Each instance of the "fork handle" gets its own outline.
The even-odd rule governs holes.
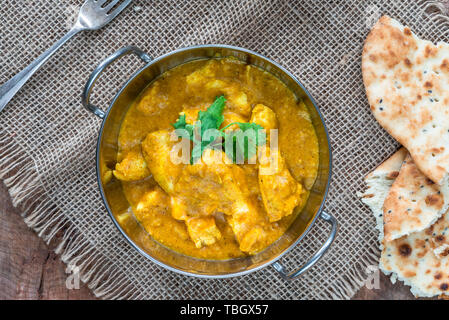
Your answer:
[[[5,83],[0,87],[0,113],[7,104],[26,82],[58,49],[66,42],[76,34],[83,30],[79,28],[74,27],[50,48],[42,54],[28,66],[17,74],[12,78]]]

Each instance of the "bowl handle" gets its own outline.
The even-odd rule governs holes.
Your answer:
[[[86,109],[94,114],[100,118],[104,119],[105,112],[99,108],[89,103],[91,92],[96,81],[103,71],[111,64],[116,60],[122,57],[131,53],[135,54],[142,60],[146,63],[149,63],[152,59],[149,55],[137,48],[133,46],[129,46],[121,49],[111,55],[100,63],[97,68],[93,71],[88,80],[85,86],[82,96],[82,101],[83,105]]]
[[[282,265],[278,262],[273,263],[273,266],[277,272],[281,275],[282,278],[286,280],[291,280],[299,276],[304,273],[309,269],[324,255],[331,245],[336,236],[337,230],[337,220],[331,215],[323,211],[320,213],[320,218],[332,225],[331,226],[331,232],[328,238],[321,248],[318,250],[310,260],[297,270],[290,273],[288,273]]]

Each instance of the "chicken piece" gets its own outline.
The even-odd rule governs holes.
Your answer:
[[[203,217],[191,218],[185,221],[190,238],[194,242],[196,247],[200,248],[204,245],[208,246],[214,244],[216,241],[221,239],[221,233],[217,227],[213,215],[208,217]]]
[[[156,209],[161,212],[167,212],[169,205],[169,198],[167,194],[157,185],[153,190],[146,192],[137,204],[135,210],[136,213],[141,214]]]
[[[137,110],[148,116],[152,116],[153,115],[158,114],[166,108],[168,104],[168,94],[162,90],[160,81],[156,81],[150,86],[146,94],[143,95],[142,99],[138,102],[137,106]]]
[[[174,145],[178,141],[172,141],[171,132],[166,130],[161,130],[149,133],[142,143],[142,150],[149,169],[157,183],[169,194],[173,193],[175,185],[183,168],[183,164],[174,164],[171,160],[171,156],[170,154]]]
[[[209,217],[216,212],[220,212],[225,214],[238,242],[242,241],[247,233],[253,228],[263,223],[265,218],[257,209],[256,211],[249,198],[250,192],[246,180],[245,173],[242,168],[234,164],[230,165],[213,163],[205,163],[201,162],[194,165],[188,166],[184,169],[183,173],[176,186],[176,190],[178,197],[175,201],[178,205],[176,210],[179,217],[183,216],[182,211],[195,212],[202,217]],[[252,251],[258,249],[253,245],[247,244],[245,250]],[[260,235],[260,243],[263,243],[266,235]],[[223,152],[211,150],[212,153],[217,152]]]
[[[170,200],[172,216],[176,219],[185,221],[190,235],[196,246],[207,245],[214,243],[221,238],[221,234],[216,226],[213,218],[209,219],[217,207],[216,201],[207,202],[207,192],[205,189],[199,196],[195,190],[201,189],[201,182],[207,186],[207,174],[203,172],[204,181],[198,181],[198,175],[195,175],[196,170],[191,169],[197,165],[190,166],[178,165],[173,164],[170,158],[170,152],[171,148],[174,144],[170,137],[170,132],[166,131],[158,131],[148,134],[142,145],[143,151],[149,167],[155,179],[164,190],[171,196]],[[197,216],[191,217],[192,213]],[[192,218],[199,218],[193,221]],[[205,221],[201,220],[204,217]]]
[[[154,189],[145,193],[135,207],[133,211],[136,218],[143,226],[146,230],[150,230],[152,226],[153,227],[158,227],[162,223],[161,219],[157,219],[157,214],[167,214],[170,209],[170,204],[168,195],[157,185]]]
[[[186,207],[188,212],[196,212],[197,215],[204,216],[210,215],[218,210],[228,215],[232,214],[234,204],[246,201],[244,192],[247,188],[243,170],[235,165],[228,165],[221,161],[217,163],[213,162],[209,163],[201,162],[191,165],[185,167],[176,185],[174,193]],[[225,158],[225,154],[221,151],[213,150],[208,150],[210,153],[210,159],[221,156]]]
[[[186,123],[191,124],[195,124],[198,118],[198,115],[199,111],[204,111],[210,106],[206,104],[201,104],[197,106],[192,108],[193,107],[185,107],[180,114],[180,115],[183,114],[186,116]]]
[[[242,91],[240,87],[237,83],[233,83],[229,81],[214,79],[216,80],[210,80],[204,83],[204,88],[215,96],[219,95],[224,94],[227,101],[226,108],[225,110],[231,111],[245,117],[249,117],[251,113],[251,107],[248,102],[247,95]]]
[[[141,152],[134,150],[127,153],[127,154],[121,162],[116,164],[115,169],[113,173],[116,178],[122,181],[134,181],[141,180],[149,176],[150,172],[147,166],[147,164]]]
[[[266,131],[268,137],[269,133],[269,130],[278,128],[278,121],[276,115],[273,110],[266,106],[262,104],[257,104],[252,111],[252,113],[250,121],[251,122],[258,124],[264,128]]]
[[[231,111],[245,117],[249,117],[251,113],[251,106],[248,101],[247,96],[244,92],[241,91],[239,84],[228,80],[224,80],[216,79],[218,69],[220,62],[215,60],[211,60],[202,68],[192,73],[186,77],[186,83],[188,87],[196,89],[200,87],[209,97],[215,97],[223,94],[227,101],[225,110]]]
[[[270,222],[277,221],[293,213],[294,208],[300,204],[301,198],[303,191],[302,185],[294,179],[286,166],[285,161],[279,152],[279,150],[271,149],[265,146],[258,149],[266,149],[260,152],[262,152],[268,155],[265,159],[261,159],[259,166],[259,188],[262,195],[262,199]]]
[[[269,243],[268,233],[264,232],[264,228],[267,224],[266,218],[260,211],[255,208],[251,202],[247,202],[245,203],[241,203],[237,206],[234,206],[234,211],[232,215],[227,217],[227,220],[239,244],[240,250],[247,253],[252,254],[256,253],[267,246]]]
[[[261,232],[256,235],[252,234],[251,230],[256,229],[263,231],[262,226],[266,224],[266,216],[256,209],[250,198],[251,194],[244,169],[240,166],[233,164],[228,165],[224,164],[197,164],[192,166],[187,174],[191,177],[198,177],[203,185],[192,190],[194,194],[190,195],[190,199],[194,198],[195,194],[204,199],[208,198],[207,203],[213,203],[217,206],[216,211],[224,213],[231,228],[243,252],[254,253],[265,247],[268,243],[267,233]],[[195,186],[199,185],[193,181],[189,181],[190,185]]]
[[[238,114],[230,111],[226,111],[223,113],[224,119],[224,120],[221,126],[221,128],[223,128],[232,123],[237,122],[242,122],[244,123],[248,121],[245,118]],[[239,129],[239,126],[235,124],[229,127],[225,130],[226,132]]]
[[[177,203],[172,201],[174,199],[168,196],[158,185],[153,190],[146,192],[138,203],[134,210],[134,214],[139,222],[143,225],[145,229],[150,230],[161,225],[162,221],[156,217],[160,214],[166,214],[172,210],[182,210],[182,207],[176,207]],[[200,248],[204,245],[211,245],[221,238],[221,234],[218,228],[216,227],[214,217],[206,217],[190,218],[184,213],[179,217],[173,216],[175,219],[184,220],[186,225],[189,236],[197,248]]]
[[[251,192],[246,179],[245,171],[239,166],[234,164],[210,163],[199,162],[201,163],[186,167],[177,185],[178,190],[178,194],[182,194],[184,201],[180,207],[186,206],[204,216],[218,211],[223,213],[227,216],[227,220],[243,252],[254,253],[267,246],[269,240],[262,226],[266,225],[266,216],[256,209],[250,198]],[[211,153],[221,152],[224,157],[224,154],[220,151],[211,150]],[[255,229],[259,231],[251,231]]]
[[[173,217],[178,220],[182,220],[184,221],[189,219],[188,210],[187,212],[187,207],[181,199],[175,196],[171,196],[170,198],[171,208],[171,212]]]
[[[239,166],[244,170],[246,178],[248,182],[248,192],[249,196],[254,197],[259,197],[260,193],[258,181],[258,166],[253,164],[244,164]]]
[[[229,110],[239,114],[245,117],[249,117],[251,113],[251,106],[248,101],[247,96],[244,92],[240,91],[236,91],[232,89],[227,89],[229,90],[224,90],[225,96],[228,99],[227,108]]]
[[[232,215],[227,217],[228,222],[230,225],[235,235],[238,242],[240,243],[248,232],[259,224],[263,224],[263,218],[258,212],[253,205],[249,202],[245,202],[234,206]]]
[[[172,215],[175,219],[184,221],[187,227],[188,232],[190,239],[194,242],[196,247],[200,248],[204,245],[212,245],[217,241],[221,239],[221,233],[217,227],[213,216],[206,216],[190,217],[190,216],[187,210],[188,206],[181,198],[175,197],[171,197],[171,203]]]
[[[280,153],[279,149],[271,149],[266,145],[258,147],[259,161],[259,188],[262,195],[262,199],[270,222],[277,221],[293,213],[294,208],[300,204],[301,198],[303,191],[302,185],[293,178],[286,165],[284,159]],[[278,121],[275,113],[268,107],[262,104],[257,104],[252,111],[251,121],[262,126],[265,130],[278,129]]]
[[[219,66],[219,61],[211,59],[202,68],[197,70],[186,76],[186,82],[187,86],[203,86],[208,82],[209,82],[215,77],[215,73]]]
[[[262,227],[257,225],[244,235],[240,242],[240,250],[249,254],[252,255],[260,251],[266,247],[270,244],[267,234]]]

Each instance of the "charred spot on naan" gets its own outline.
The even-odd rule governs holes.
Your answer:
[[[399,255],[403,257],[407,257],[411,255],[412,251],[412,249],[407,243],[403,244],[398,247],[398,251]]]

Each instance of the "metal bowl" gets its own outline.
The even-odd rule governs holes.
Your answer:
[[[327,131],[322,117],[313,99],[301,83],[290,73],[278,64],[250,50],[226,45],[202,45],[177,50],[152,60],[149,55],[134,47],[127,47],[118,51],[102,62],[94,71],[86,84],[83,94],[83,105],[91,112],[102,119],[97,146],[97,175],[100,192],[107,210],[115,225],[132,246],[144,256],[160,266],[182,274],[206,278],[222,278],[247,274],[271,264],[285,280],[295,278],[307,270],[320,259],[330,246],[336,235],[337,225],[336,219],[322,210],[328,189],[331,176],[331,150]],[[303,99],[309,110],[319,140],[319,166],[317,178],[306,205],[282,237],[257,255],[227,260],[204,260],[187,256],[176,252],[162,245],[151,238],[135,219],[128,219],[124,222],[119,222],[120,214],[130,209],[120,184],[115,178],[106,183],[103,179],[103,173],[106,167],[115,164],[118,150],[118,135],[121,123],[128,109],[139,94],[157,77],[168,70],[184,63],[194,60],[230,56],[234,57],[244,62],[261,68],[273,74],[287,85],[297,97]],[[105,68],[118,59],[130,53],[134,54],[147,64],[136,72],[119,91],[106,112],[89,103],[90,95],[95,82]],[[321,248],[301,267],[290,273],[277,261],[300,242],[310,230],[318,217],[331,224],[330,235]]]

